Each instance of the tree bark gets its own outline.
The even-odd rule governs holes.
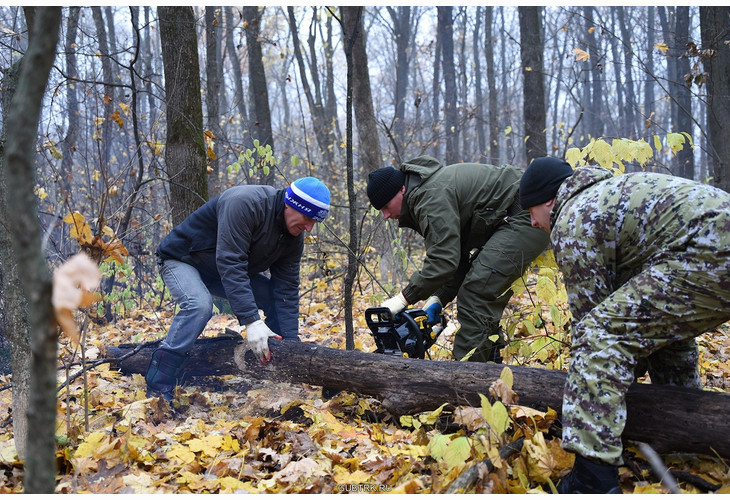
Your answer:
[[[225,6],[224,10],[226,22],[226,32],[225,37],[226,49],[229,58],[232,71],[235,88],[234,95],[234,102],[240,116],[241,129],[245,129],[249,126],[249,114],[247,110],[243,87],[243,79],[240,60],[236,46],[234,42],[233,33],[237,23],[233,15],[233,9],[229,6]],[[244,149],[248,149],[252,147],[253,143],[249,133],[246,133],[241,140]]]
[[[159,16],[160,35],[165,78],[165,90],[167,105],[167,139],[165,151],[165,158],[170,184],[170,200],[173,224],[178,225],[190,214],[205,203],[207,196],[207,183],[205,153],[203,137],[202,102],[200,90],[200,76],[195,18],[192,7],[165,7],[161,6],[157,8]]]
[[[489,387],[499,378],[505,366],[500,364],[425,360],[393,357],[382,354],[340,350],[302,342],[270,340],[271,361],[263,366],[255,358],[244,339],[234,332],[224,337],[199,339],[192,350],[186,370],[189,375],[213,375],[236,374],[254,378],[307,384],[352,391],[378,398],[387,410],[396,415],[411,414],[435,409],[445,403],[456,405],[480,405],[479,394],[489,395]],[[623,438],[650,443],[659,452],[677,451],[720,455],[730,458],[730,443],[727,439],[726,415],[730,409],[730,395],[677,387],[646,384],[632,384],[627,395],[628,418]],[[563,390],[567,374],[561,371],[515,366],[509,366],[514,378],[513,390],[518,394],[520,405],[544,411],[548,408],[561,410]],[[104,355],[125,374],[144,373],[155,345],[146,346],[134,355],[121,360],[141,345],[127,344],[108,348]],[[702,428],[698,429],[697,422],[702,422]]]
[[[704,60],[704,67],[707,73],[707,89],[709,104],[707,114],[709,133],[710,156],[712,165],[712,184],[730,193],[730,114],[730,57],[726,43],[730,29],[730,7],[700,7],[702,49],[715,51],[712,55]]]
[[[444,84],[444,124],[446,140],[445,164],[454,164],[462,160],[458,151],[459,141],[459,133],[456,80],[454,60],[453,11],[451,6],[437,7],[438,15],[438,30],[441,41],[441,56]]]
[[[28,47],[20,73],[18,85],[7,116],[7,141],[5,151],[7,174],[8,209],[14,216],[11,232],[19,275],[28,302],[31,331],[30,340],[31,361],[30,368],[30,396],[27,413],[28,429],[34,429],[27,439],[24,484],[24,492],[50,494],[54,492],[56,463],[55,453],[56,397],[57,328],[51,304],[51,277],[42,248],[42,240],[36,207],[37,200],[33,190],[36,180],[35,154],[41,105],[56,51],[61,14],[61,7],[37,7]],[[27,415],[15,415],[15,419],[23,419]]]
[[[690,15],[688,6],[676,6],[676,23],[675,44],[677,48],[677,67],[679,80],[675,88],[677,105],[675,109],[677,115],[673,118],[676,122],[675,133],[686,133],[692,136],[693,127],[692,104],[692,98],[689,86],[685,83],[684,76],[690,74],[690,61],[686,54],[686,46],[690,40]],[[684,146],[677,154],[678,171],[674,174],[694,181],[695,175],[694,152],[688,140]]]
[[[332,124],[328,122],[325,108],[318,82],[317,66],[310,66],[310,70],[315,83],[316,95],[316,99],[311,89],[306,71],[306,67],[302,53],[294,10],[292,6],[287,7],[290,31],[292,35],[294,54],[296,58],[298,67],[303,91],[306,97],[312,119],[312,123],[319,150],[328,168],[334,165],[334,158],[332,150],[334,136],[331,129]],[[312,44],[310,41],[310,49]]]
[[[371,88],[365,38],[362,18],[366,7],[341,7],[344,39],[348,40],[354,36],[352,48],[353,74],[353,87],[352,91],[353,107],[358,138],[359,163],[369,171],[382,167],[382,155],[374,109]]]
[[[522,70],[524,84],[523,113],[525,125],[525,149],[527,163],[536,158],[546,156],[546,122],[545,89],[543,67],[543,42],[540,7],[518,7],[520,27],[520,38]]]
[[[251,103],[250,130],[253,138],[258,140],[261,145],[270,145],[274,152],[274,140],[271,121],[271,116],[266,75],[264,66],[260,36],[261,22],[263,11],[256,6],[246,6],[242,8],[246,25],[245,29],[247,48],[249,60],[249,92],[251,96]],[[260,183],[273,185],[274,171],[270,171],[268,175],[263,174]]]
[[[208,188],[208,195],[210,199],[221,193],[220,158],[221,150],[220,144],[223,139],[223,134],[220,127],[220,113],[219,109],[222,73],[221,54],[221,32],[220,7],[205,6],[206,64],[206,102],[207,116],[206,120],[207,128],[213,135],[214,143],[211,155],[206,153],[211,170],[210,181]]]
[[[393,32],[395,39],[396,61],[396,77],[394,99],[394,116],[393,135],[395,139],[396,154],[401,162],[400,154],[406,141],[405,137],[407,128],[406,123],[406,101],[409,82],[410,62],[409,46],[411,38],[412,21],[411,16],[411,6],[400,6],[396,7],[386,6],[393,24]]]
[[[487,156],[487,163],[494,164],[500,164],[499,157],[500,159],[498,112],[496,84],[496,70],[494,54],[494,48],[495,42],[493,34],[493,6],[485,6],[485,57],[487,68],[488,108],[488,114],[489,144]]]
[[[22,416],[13,420],[13,432],[19,459],[24,460],[26,456],[27,422],[25,418],[30,390],[30,365],[31,361],[30,342],[30,322],[28,301],[24,293],[16,258],[10,226],[0,222],[0,296],[4,297],[5,327],[4,334],[10,343],[11,363],[13,377],[12,406],[13,414]],[[0,138],[0,221],[10,221],[8,202],[7,179],[7,164],[5,156],[6,138],[8,131],[8,124],[4,122]],[[16,90],[23,59],[21,58],[5,71],[2,83],[2,114],[7,117],[11,102]],[[33,11],[34,6],[25,8]]]

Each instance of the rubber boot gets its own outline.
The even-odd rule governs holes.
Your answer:
[[[618,467],[599,461],[594,461],[576,454],[574,466],[571,472],[561,481],[557,487],[558,494],[621,494],[622,491],[619,484],[618,475]]]
[[[175,353],[175,352],[160,348],[153,352],[145,378],[147,385],[147,397],[161,396],[168,401],[172,401],[175,386],[177,385],[182,371],[182,366],[188,356]]]

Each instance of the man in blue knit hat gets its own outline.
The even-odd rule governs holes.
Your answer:
[[[316,222],[322,222],[329,212],[330,192],[322,182],[312,176],[295,180],[287,189],[278,190],[268,185],[249,185],[233,187],[203,205],[169,233],[157,248],[158,266],[164,282],[180,309],[173,319],[165,339],[153,354],[146,375],[148,395],[161,395],[170,401],[192,346],[212,316],[214,296],[227,299],[240,324],[245,327],[249,345],[262,364],[271,359],[267,341],[270,337],[298,340],[299,284],[299,268],[303,250],[304,231],[310,232]]]

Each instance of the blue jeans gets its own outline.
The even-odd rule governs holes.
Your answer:
[[[197,338],[204,330],[213,313],[213,296],[227,299],[226,295],[220,280],[216,282],[204,282],[199,272],[195,267],[180,261],[171,259],[158,262],[159,272],[173,299],[178,305],[180,309],[173,319],[165,339],[162,343],[161,347],[179,354],[188,354]],[[271,292],[269,284],[269,278],[261,274],[250,275],[251,285],[258,308],[263,310],[266,317],[266,323],[272,331],[279,333],[279,323],[271,298]]]

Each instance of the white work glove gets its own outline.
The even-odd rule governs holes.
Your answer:
[[[390,310],[392,315],[394,316],[404,310],[408,305],[408,303],[405,298],[402,292],[400,292],[393,297],[384,301],[381,305],[381,307],[386,307]]]
[[[246,326],[247,337],[249,346],[252,350],[257,358],[261,361],[261,364],[265,364],[272,358],[268,347],[268,339],[272,337],[278,339],[282,339],[282,337],[273,332],[263,321],[259,319],[251,323]]]

